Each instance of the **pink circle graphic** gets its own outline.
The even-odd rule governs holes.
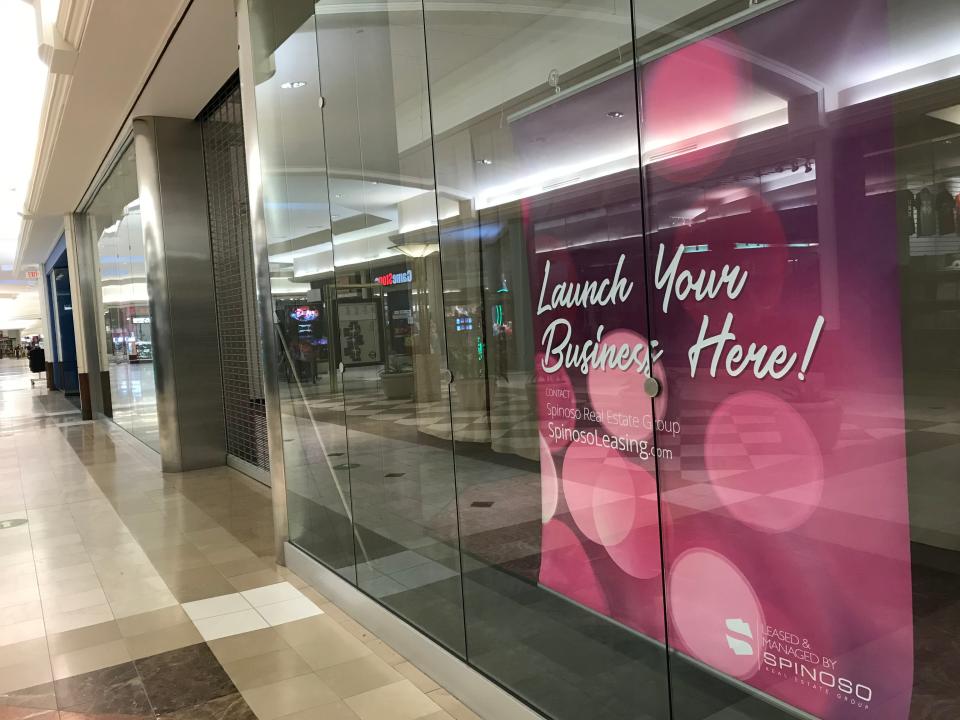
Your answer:
[[[758,671],[762,648],[762,634],[765,626],[759,600],[749,581],[732,562],[712,550],[697,548],[682,553],[670,568],[667,590],[671,618],[682,643],[694,657],[723,672],[740,679],[750,678]]]
[[[606,615],[610,615],[610,608],[604,592],[596,577],[591,561],[576,535],[559,520],[554,519],[542,527],[540,583],[573,600]]]
[[[564,458],[562,477],[564,498],[576,525],[587,538],[603,546],[616,564],[631,576],[642,578],[654,577],[660,573],[660,548],[659,523],[655,480],[650,473],[621,456],[616,450],[585,445],[577,443],[568,449]]]
[[[718,498],[736,519],[756,529],[767,532],[784,532],[795,528],[807,520],[820,504],[823,488],[823,460],[819,445],[807,422],[791,405],[770,393],[749,390],[727,398],[717,406],[710,418],[705,437],[705,466]]]
[[[750,65],[727,50],[727,45],[737,46],[736,38],[729,31],[711,39],[694,43],[651,63],[645,70],[641,88],[644,111],[644,152],[670,151],[680,146],[685,138],[700,138],[696,164],[688,163],[685,156],[653,164],[653,170],[674,182],[687,183],[701,180],[715,170],[735,151],[738,123],[744,119],[744,108],[751,107],[754,93]]]
[[[661,562],[660,547],[661,541],[658,506],[655,481],[652,475],[643,469],[634,467],[631,476],[633,483],[632,493],[634,501],[632,505],[633,511],[628,519],[627,515],[627,503],[622,504],[618,509],[625,515],[620,521],[620,527],[629,525],[629,530],[618,543],[605,543],[605,549],[613,561],[625,572],[635,578],[647,579],[659,576],[661,572]],[[611,513],[612,507],[605,512]]]
[[[556,467],[551,450],[543,436],[539,436],[540,460],[541,491],[542,499],[542,520],[545,525],[555,515],[559,500],[559,481],[557,476]]]
[[[660,382],[661,390],[652,404],[644,388],[648,376],[633,367],[627,370],[615,369],[591,369],[587,377],[588,394],[591,405],[601,416],[603,426],[610,434],[638,441],[646,440],[652,435],[651,411],[658,418],[663,418],[666,410],[668,397],[666,374],[661,362],[653,365],[653,376]],[[618,329],[603,335],[602,343],[615,347],[628,346],[632,348],[640,344],[647,348],[647,339],[631,330]]]

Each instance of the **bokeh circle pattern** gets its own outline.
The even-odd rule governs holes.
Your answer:
[[[558,519],[553,519],[542,528],[540,580],[542,584],[571,599],[606,615],[610,615],[610,608],[603,589],[596,576],[591,560],[574,532]]]
[[[747,578],[729,559],[709,549],[695,548],[682,553],[670,567],[667,586],[668,605],[673,623],[682,645],[696,658],[721,671],[739,679],[748,679],[758,671],[762,642],[762,633],[765,625],[761,606],[756,593]]]
[[[652,436],[651,402],[643,387],[648,376],[634,367],[628,370],[612,369],[591,369],[587,377],[587,387],[590,402],[594,410],[602,416],[604,428],[611,434],[637,441],[647,440]],[[603,343],[617,347],[624,345],[631,347],[641,344],[647,348],[647,339],[631,330],[618,329],[603,336]],[[654,363],[652,375],[660,382],[660,391],[652,405],[656,418],[663,418],[667,407],[668,395],[666,373],[661,363]],[[612,422],[610,418],[618,418],[620,422]]]
[[[644,113],[644,145],[646,153],[667,152],[676,149],[684,138],[698,138],[696,164],[685,163],[683,158],[652,163],[651,171],[674,182],[686,183],[697,182],[709,176],[735,151],[739,122],[746,118],[743,113],[754,106],[750,65],[726,49],[724,39],[733,47],[737,44],[729,32],[708,41],[694,43],[653,62],[645,69],[642,90]]]
[[[590,540],[603,546],[614,562],[632,577],[653,578],[660,573],[659,519],[654,478],[648,471],[620,455],[616,450],[576,443],[568,449],[563,461],[562,482],[565,502],[577,527]]]
[[[807,520],[820,504],[823,490],[823,460],[819,444],[806,420],[787,402],[767,392],[748,391],[729,396],[715,408],[708,423],[705,439],[704,459],[709,478],[718,498],[734,518],[757,530],[774,533],[792,530]]]
[[[551,450],[542,434],[539,438],[540,460],[541,493],[542,497],[542,520],[545,525],[556,513],[559,501],[559,480],[557,476],[556,467]]]

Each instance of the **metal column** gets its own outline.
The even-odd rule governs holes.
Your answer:
[[[171,473],[225,464],[226,455],[217,320],[200,126],[195,121],[172,118],[148,117],[134,120],[138,181],[145,246],[147,278],[154,337],[154,357],[162,468]]]
[[[284,549],[288,534],[287,503],[279,393],[276,336],[267,243],[267,232],[264,212],[256,101],[254,62],[251,45],[250,18],[245,0],[237,2],[240,80],[250,212],[250,222],[253,246],[253,257],[257,283],[257,304],[261,343],[261,356],[263,371],[270,465],[276,561],[285,565]]]

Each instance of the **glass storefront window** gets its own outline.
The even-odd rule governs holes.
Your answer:
[[[144,242],[140,215],[134,147],[130,144],[86,210],[90,229],[90,236],[96,240],[99,263],[99,280],[104,339],[109,372],[112,415],[115,422],[152,448],[159,451],[159,435],[154,378],[151,321],[148,301]]]
[[[958,714],[960,701],[949,672],[956,640],[959,531],[953,516],[960,419],[960,243],[960,70],[954,45],[960,22],[955,3],[894,0],[655,1],[504,3],[317,2],[298,5],[251,0],[264,190],[286,394],[283,411],[292,541],[547,716],[559,719],[604,718],[901,720]]]

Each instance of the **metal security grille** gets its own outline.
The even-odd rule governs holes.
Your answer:
[[[202,131],[221,356],[223,390],[228,454],[265,470],[269,469],[269,460],[262,371],[256,317],[255,276],[253,263],[239,81],[235,76],[214,98],[200,115]]]

